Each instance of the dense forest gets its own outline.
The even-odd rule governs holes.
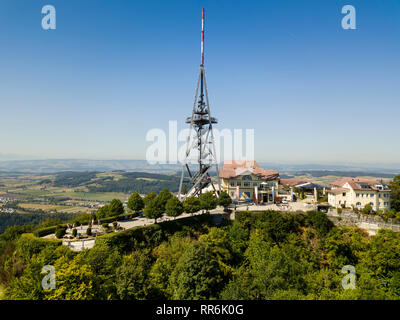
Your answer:
[[[322,299],[400,299],[400,234],[387,230],[380,230],[376,236],[370,237],[360,229],[335,227],[325,214],[319,212],[293,213],[267,211],[263,212],[239,212],[234,221],[227,220],[215,227],[212,215],[206,214],[127,230],[99,237],[94,248],[78,253],[74,253],[58,242],[36,238],[27,232],[33,232],[31,227],[12,227],[0,236],[0,281],[5,290],[3,298],[8,299]],[[56,290],[42,290],[41,283],[43,276],[40,272],[44,265],[53,265],[56,270]],[[356,289],[342,289],[343,274],[341,269],[346,265],[353,265],[356,271]]]
[[[91,192],[117,192],[130,193],[136,191],[142,194],[145,194],[153,191],[157,193],[166,188],[174,192],[178,192],[179,182],[179,177],[176,175],[171,175],[140,172],[118,172],[123,177],[115,181],[111,176],[102,177],[98,177],[96,172],[63,172],[57,174],[53,184],[56,187],[67,187],[69,188],[83,186],[87,186]]]
[[[42,223],[46,220],[50,218],[51,219],[58,219],[61,221],[67,221],[72,219],[79,214],[69,213],[45,213],[41,211],[37,211],[33,213],[25,213],[21,214],[17,213],[0,213],[0,233],[3,233],[8,228],[12,226],[34,225],[38,225]]]

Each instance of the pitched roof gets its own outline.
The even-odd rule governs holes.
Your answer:
[[[220,178],[234,178],[238,176],[243,175],[247,173],[256,175],[263,179],[272,180],[279,179],[279,172],[276,170],[266,170],[259,167],[256,161],[224,161],[222,168],[219,173]]]
[[[337,187],[342,187],[347,183],[355,190],[364,190],[385,191],[391,191],[387,189],[381,190],[376,187],[376,185],[382,185],[382,183],[376,180],[366,179],[360,178],[344,177],[338,180],[337,180],[332,183],[332,186]]]

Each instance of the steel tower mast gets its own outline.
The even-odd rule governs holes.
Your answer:
[[[216,156],[215,144],[212,126],[217,123],[217,118],[211,117],[204,65],[204,7],[202,11],[201,51],[201,61],[199,74],[195,94],[192,116],[186,119],[186,123],[191,125],[187,139],[187,145],[185,157],[183,164],[179,190],[179,198],[182,199],[192,195],[197,196],[201,194],[203,189],[211,185],[216,195],[220,193],[220,187],[218,163]],[[186,171],[189,177],[188,181],[191,187],[186,195],[181,194],[184,183],[185,173]],[[214,166],[216,170],[218,185],[218,192],[211,179],[209,172]],[[188,162],[194,159],[198,164],[198,171],[192,172],[189,167]],[[195,159],[190,157],[195,154]]]

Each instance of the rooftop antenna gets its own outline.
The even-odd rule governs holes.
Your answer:
[[[183,164],[179,190],[179,200],[184,199],[189,196],[199,196],[203,190],[211,185],[216,196],[220,193],[220,187],[218,163],[216,156],[215,143],[212,126],[218,122],[216,118],[211,117],[206,80],[204,66],[204,45],[205,15],[203,7],[202,12],[201,47],[201,61],[199,74],[195,94],[192,115],[186,119],[186,123],[190,125],[189,134],[187,138],[187,144],[185,158]],[[183,188],[185,172],[188,172],[190,188],[188,192],[184,195],[181,194]],[[218,191],[215,187],[209,173],[213,166],[216,170],[218,185]],[[198,171],[192,172],[189,167],[188,163],[191,159],[198,163]],[[194,154],[195,158],[191,158]]]

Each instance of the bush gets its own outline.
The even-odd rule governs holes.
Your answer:
[[[42,228],[35,230],[33,234],[37,237],[43,237],[47,235],[52,234],[56,232],[57,226],[54,226],[50,227]]]
[[[321,212],[317,211],[310,211],[308,212],[307,213],[306,220],[307,224],[311,225],[319,234],[321,236],[326,236],[329,232],[334,226],[333,222],[327,217],[327,215]]]
[[[89,228],[87,228],[86,233],[89,237],[90,236],[92,235],[92,230],[89,226]]]
[[[75,227],[72,231],[73,238],[74,237],[78,236],[77,235],[77,230]]]
[[[108,246],[116,246],[119,250],[127,252],[132,250],[134,248],[154,247],[160,244],[167,239],[169,235],[185,230],[185,234],[197,231],[203,233],[207,232],[207,227],[213,225],[213,218],[209,215],[198,216],[190,217],[164,222],[160,224],[154,224],[147,226],[140,226],[119,232],[115,233],[111,233],[97,237],[96,245],[104,243]]]
[[[109,227],[109,223],[102,223],[102,227],[107,230]]]
[[[22,234],[20,238],[18,239],[17,244],[17,250],[24,261],[30,260],[34,254],[39,254],[45,247],[51,246],[55,249],[60,246],[62,242],[58,240],[48,239],[43,239],[35,237],[31,232],[26,234]]]
[[[227,192],[223,191],[219,196],[218,201],[217,199],[218,205],[219,205],[225,208],[226,208],[232,203],[232,199],[231,198],[228,194]]]
[[[55,232],[55,236],[59,239],[61,239],[66,233],[66,229],[62,227],[58,227]]]
[[[367,204],[367,206],[366,204],[362,210],[363,213],[365,214],[369,214],[373,213],[373,209],[371,205],[369,204]]]
[[[339,215],[342,214],[343,209],[341,208],[337,208],[337,212]]]

